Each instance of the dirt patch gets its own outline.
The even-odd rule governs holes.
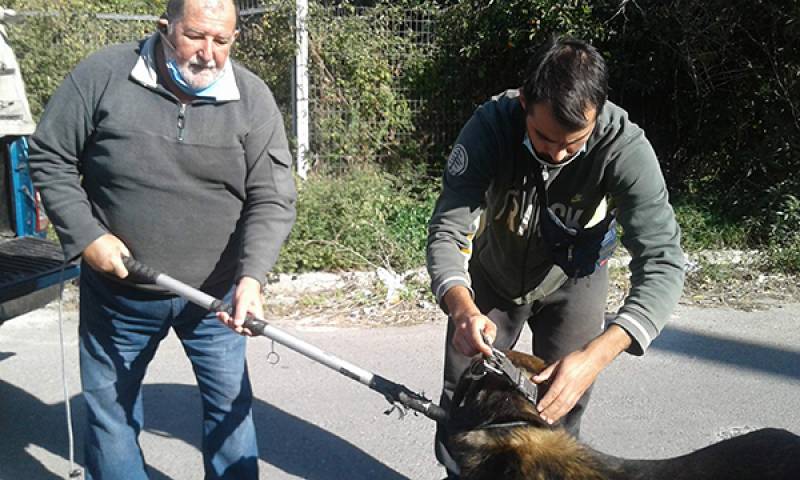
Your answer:
[[[377,272],[352,272],[340,274],[319,274],[283,275],[275,278],[265,289],[265,308],[268,318],[301,326],[365,326],[372,327],[405,325],[442,321],[445,316],[435,303],[429,288],[429,279],[424,269],[418,269],[399,276],[403,287],[392,293],[385,279]],[[766,309],[779,304],[800,302],[799,278],[794,275],[764,273],[758,269],[757,252],[725,251],[691,254],[687,266],[687,276],[680,304],[713,308],[724,307],[750,311]],[[610,283],[607,310],[613,312],[619,309],[630,287],[628,264],[631,257],[621,254],[610,260]]]
[[[445,316],[436,305],[429,291],[429,279],[423,268],[400,275],[385,271],[365,272],[329,273],[323,274],[315,273],[295,275],[280,275],[265,286],[265,316],[277,322],[290,322],[300,327],[321,326],[351,326],[370,327],[411,325],[442,320]]]
[[[430,291],[428,274],[423,267],[403,274],[396,274],[383,270],[367,272],[319,273],[271,276],[264,290],[265,318],[273,322],[300,327],[372,327],[401,326],[443,321],[445,316],[436,304]],[[783,303],[800,303],[800,278],[796,275],[763,272],[758,269],[757,252],[722,251],[690,254],[684,290],[680,304],[712,308],[724,307],[750,311],[767,309]],[[610,260],[610,283],[607,310],[612,313],[620,308],[630,287],[627,265],[631,258],[621,254]],[[77,310],[77,286],[70,284],[65,287],[63,306],[65,310]]]

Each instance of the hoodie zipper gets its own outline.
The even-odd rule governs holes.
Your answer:
[[[529,225],[525,234],[527,240],[524,251],[522,264],[522,268],[520,282],[520,289],[523,297],[526,293],[526,278],[528,258],[531,247],[531,236],[537,234],[532,231],[534,227],[538,227],[541,213],[537,209],[547,208],[547,205],[543,205],[544,199],[540,198],[538,190],[534,185],[534,189],[531,191],[530,196],[534,196],[533,192],[536,192],[535,199],[537,206],[532,205],[533,209]],[[541,175],[546,190],[550,174],[546,166],[542,165],[540,169],[532,169],[531,175]],[[527,177],[527,181],[536,181]],[[523,210],[527,209],[527,206],[522,206]],[[570,257],[572,252],[570,250]]]
[[[177,139],[180,143],[184,141],[185,121],[186,104],[182,103],[180,109],[178,113],[177,122]]]

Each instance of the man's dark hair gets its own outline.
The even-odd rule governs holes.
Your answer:
[[[170,23],[175,23],[183,18],[185,11],[185,4],[186,0],[169,0],[167,5],[166,16]],[[234,0],[225,0],[230,2],[233,4],[237,21],[236,23],[237,29],[239,25],[239,15],[240,11],[238,1]]]
[[[570,38],[553,37],[536,51],[529,64],[522,89],[528,111],[537,103],[549,103],[556,119],[564,128],[571,130],[579,130],[587,126],[586,111],[591,108],[595,108],[599,114],[607,98],[608,84],[606,64],[601,54],[591,45],[581,40]]]

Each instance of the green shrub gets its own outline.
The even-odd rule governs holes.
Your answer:
[[[797,194],[784,191],[781,193],[781,183],[775,188],[767,190],[767,197],[774,201],[765,207],[763,231],[764,230],[766,238],[766,242],[770,245],[784,246],[792,244],[797,239],[797,233],[800,232],[800,198]]]
[[[763,203],[774,204],[779,198],[769,198],[771,187],[780,182],[788,182],[795,191],[800,191],[800,181],[794,173],[800,168],[800,57],[796,53],[800,45],[800,31],[796,20],[800,14],[800,3],[780,0],[761,0],[756,3],[744,0],[712,0],[686,3],[679,0],[648,0],[625,2],[603,0],[594,3],[594,12],[606,21],[608,40],[601,45],[609,54],[611,97],[629,111],[632,119],[645,128],[663,164],[667,181],[673,189],[682,189],[693,182],[704,181],[704,194],[714,196],[718,212],[751,219],[755,233],[759,234],[767,211],[759,208]]]
[[[789,273],[800,273],[800,196],[784,191],[785,181],[764,193],[762,203],[753,205],[753,213],[749,216],[733,216],[720,213],[723,209],[714,201],[710,200],[714,195],[708,195],[704,202],[696,192],[690,200],[684,199],[676,203],[675,210],[678,221],[682,229],[682,246],[687,252],[710,249],[758,249],[764,252],[759,263],[762,270]]]
[[[9,7],[46,14],[25,16],[24,21],[9,28],[10,42],[19,60],[25,81],[32,112],[37,119],[50,96],[67,74],[87,55],[108,45],[139,40],[152,33],[155,29],[154,20],[116,20],[105,18],[97,18],[96,14],[110,13],[152,15],[156,17],[165,11],[166,1],[120,0],[108,1],[104,0],[86,1],[75,0],[55,2],[48,0],[13,1]],[[264,14],[244,17],[240,26],[243,33],[232,52],[233,57],[259,76],[270,86],[284,113],[290,112],[291,91],[290,82],[294,53],[293,8],[294,2],[290,0],[270,0],[270,6]],[[287,114],[287,125],[292,121]]]
[[[17,56],[26,86],[26,90],[32,113],[35,118],[39,117],[50,96],[61,83],[65,77],[81,60],[94,51],[108,44],[132,41],[141,38],[153,30],[153,21],[128,21],[124,22],[94,18],[94,13],[83,10],[73,10],[71,6],[58,3],[50,6],[47,10],[51,15],[25,17],[23,23],[12,25],[9,29],[9,41]]]
[[[795,232],[795,234],[781,242],[772,244],[766,249],[763,267],[764,270],[796,274],[800,274],[800,232]]]
[[[740,220],[726,218],[717,211],[706,204],[690,203],[677,203],[675,207],[675,213],[681,229],[681,243],[684,250],[691,251],[726,248],[739,249],[745,249],[753,246],[750,240],[748,224]]]
[[[592,14],[592,2],[584,0],[572,0],[567,2],[555,0],[512,0],[500,2],[455,2],[441,13],[437,21],[438,54],[433,65],[435,69],[432,88],[444,99],[456,99],[471,107],[506,89],[519,87],[530,56],[534,49],[554,33],[577,36],[592,42],[602,36],[602,25]]]
[[[800,177],[793,174],[800,168],[800,56],[799,3],[764,0],[755,8],[744,0],[713,0],[688,4],[677,0],[624,2],[616,0],[524,0],[465,2],[412,0],[368,2],[353,0],[340,2],[313,2],[309,22],[311,54],[312,154],[315,175],[364,170],[330,178],[314,177],[301,187],[299,222],[279,266],[287,271],[356,268],[388,264],[397,269],[423,264],[425,227],[437,186],[410,167],[425,162],[430,172],[440,172],[444,153],[476,104],[506,88],[518,87],[532,49],[552,33],[575,35],[595,43],[608,58],[611,72],[611,99],[626,108],[634,121],[645,127],[660,157],[670,189],[690,199],[676,204],[685,249],[766,247],[769,267],[797,268]],[[94,18],[97,13],[162,14],[166,0],[7,0],[5,7],[56,14],[24,17],[24,23],[9,27],[10,44],[15,48],[26,83],[32,111],[37,118],[50,95],[82,57],[106,44],[139,39],[153,30],[152,21],[114,21]],[[267,13],[248,17],[233,56],[270,84],[289,125],[294,38],[293,0],[266,0]],[[435,41],[418,41],[415,18],[435,19]],[[395,176],[368,168],[377,164]],[[376,4],[375,8],[361,9],[360,4]]]
[[[167,0],[4,0],[3,5],[7,8],[11,8],[21,11],[64,11],[100,13],[114,13],[159,15],[166,10]]]
[[[331,7],[314,2],[310,5],[309,26],[310,77],[313,102],[311,103],[312,141],[311,149],[317,161],[313,168],[318,172],[337,173],[342,170],[367,163],[382,163],[395,160],[415,142],[409,139],[414,130],[413,114],[410,102],[413,92],[411,86],[412,79],[418,78],[426,63],[425,46],[417,42],[412,29],[405,27],[402,20],[409,5],[404,2],[381,1],[369,9],[357,8],[353,2],[345,1]]]
[[[254,15],[242,18],[240,25],[241,36],[234,45],[232,56],[239,62],[265,81],[275,95],[276,101],[284,114],[287,127],[291,125],[291,114],[292,87],[290,81],[294,64],[295,46],[294,16],[295,0],[269,0],[270,7],[263,15]],[[287,128],[287,133],[292,131]]]
[[[289,239],[282,252],[275,270],[281,272],[296,272],[316,270],[342,270],[387,267],[400,271],[424,265],[424,257],[428,218],[432,210],[435,197],[433,183],[410,182],[399,177],[368,168],[354,170],[337,178],[313,176],[300,185],[298,204],[298,218]]]
[[[791,193],[784,193],[778,196],[778,200],[773,208],[768,209],[766,227],[768,238],[764,266],[768,270],[792,273],[800,273],[800,197]]]

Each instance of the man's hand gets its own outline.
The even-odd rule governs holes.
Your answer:
[[[580,398],[591,385],[605,366],[585,350],[579,350],[568,355],[562,359],[552,364],[533,378],[535,383],[542,383],[556,375],[545,396],[539,401],[537,408],[542,418],[551,425],[569,412]]]
[[[219,320],[238,333],[250,336],[252,332],[242,326],[247,315],[249,313],[258,318],[263,318],[263,304],[261,294],[261,284],[255,279],[251,277],[245,276],[240,279],[234,294],[234,314],[232,317],[228,314],[224,312],[219,312],[217,316]]]
[[[537,405],[537,409],[544,420],[551,424],[559,420],[571,410],[580,398],[593,383],[601,371],[613,361],[617,355],[629,347],[631,340],[627,333],[620,327],[612,324],[605,332],[582,349],[572,353],[552,364],[533,378],[534,383],[541,383],[553,379],[547,392]]]
[[[488,356],[492,354],[490,346],[496,336],[496,325],[487,317],[481,314],[459,318],[453,317],[455,328],[452,343],[457,350],[464,355],[470,357],[480,353]],[[482,334],[487,337],[488,343],[483,341]]]
[[[496,337],[497,328],[494,322],[480,312],[467,289],[461,286],[456,286],[447,291],[444,300],[447,305],[455,328],[452,343],[456,350],[466,356],[470,357],[478,353],[491,356],[491,349],[483,340],[482,336],[486,336],[490,345]]]
[[[120,239],[110,233],[106,233],[99,237],[91,243],[83,250],[82,255],[83,260],[94,270],[100,272],[111,273],[122,279],[128,277],[128,272],[123,263],[121,258],[131,256],[128,249]]]

